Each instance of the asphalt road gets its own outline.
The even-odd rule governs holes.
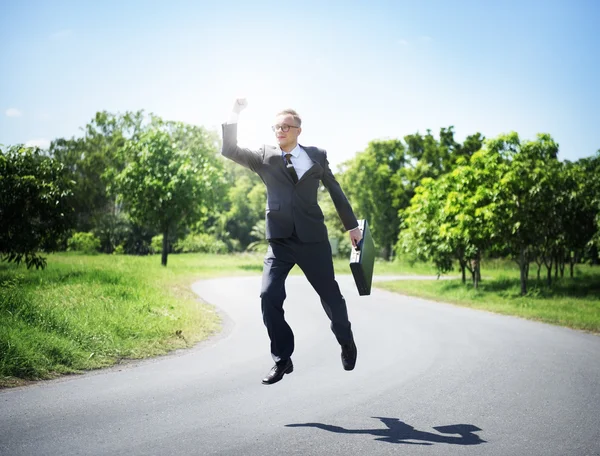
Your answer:
[[[225,327],[221,334],[191,350],[151,360],[0,392],[0,456],[100,455],[370,455],[555,455],[559,456],[600,455],[600,337],[558,327],[407,297],[377,290],[369,297],[358,297],[349,276],[338,279],[347,300],[358,348],[358,362],[354,372],[343,371],[338,348],[316,295],[302,276],[288,278],[286,314],[296,334],[295,371],[273,386],[264,386],[259,382],[272,365],[259,309],[260,278],[223,279],[198,282],[193,289],[205,300],[221,309]]]

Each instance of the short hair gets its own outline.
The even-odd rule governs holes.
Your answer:
[[[297,112],[295,110],[291,109],[285,109],[276,114],[276,116],[285,115],[291,115],[296,123],[298,127],[300,127],[302,122],[301,118]]]

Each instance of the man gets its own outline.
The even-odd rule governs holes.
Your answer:
[[[266,235],[269,245],[264,261],[261,295],[262,318],[269,334],[271,352],[275,365],[261,382],[266,385],[275,383],[294,370],[291,358],[294,348],[294,334],[284,318],[283,303],[286,297],[285,280],[289,272],[295,264],[299,266],[321,299],[322,305],[331,322],[331,328],[341,347],[341,357],[344,370],[352,370],[355,366],[357,351],[348,317],[346,304],[334,276],[332,256],[323,214],[317,203],[317,193],[321,181],[329,192],[344,226],[348,231],[352,245],[356,247],[362,236],[357,220],[347,199],[329,167],[325,151],[314,147],[305,147],[298,144],[298,136],[302,133],[300,116],[293,110],[282,111],[276,117],[273,127],[278,146],[265,146],[257,151],[241,148],[237,144],[237,122],[239,114],[247,105],[246,99],[237,99],[234,105],[230,121],[223,125],[223,142],[222,155],[256,172],[267,187]]]

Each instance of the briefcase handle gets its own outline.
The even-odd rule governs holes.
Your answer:
[[[360,251],[361,250],[364,239],[365,238],[360,238],[362,239],[358,242],[356,247],[355,248],[356,251]]]

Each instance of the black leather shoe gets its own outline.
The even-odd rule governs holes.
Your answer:
[[[347,371],[353,370],[355,366],[357,357],[357,348],[353,340],[350,344],[346,344],[342,345],[341,357],[343,368]]]
[[[278,361],[273,367],[267,375],[262,381],[262,384],[268,385],[273,384],[279,381],[283,378],[284,374],[289,374],[293,372],[293,364],[290,358],[286,360]]]

